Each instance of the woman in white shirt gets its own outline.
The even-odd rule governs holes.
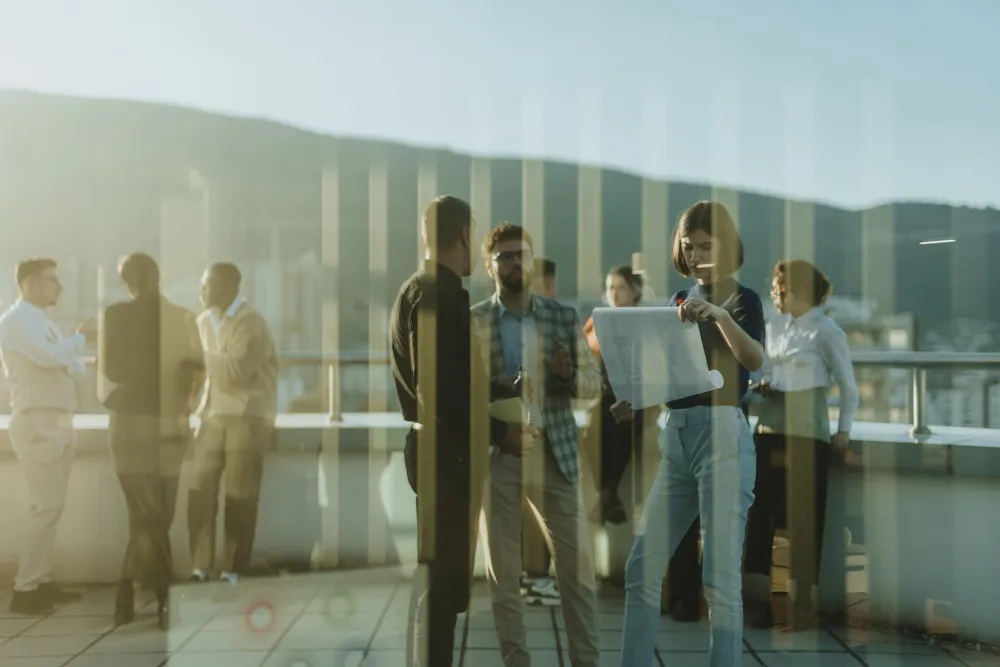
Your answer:
[[[803,260],[780,261],[774,269],[771,296],[779,313],[766,324],[766,355],[761,382],[755,386],[758,420],[755,433],[758,467],[755,502],[748,519],[744,586],[748,624],[757,627],[771,626],[771,558],[776,518],[784,514],[791,543],[789,596],[793,604],[792,629],[814,628],[817,620],[816,595],[825,518],[828,474],[832,452],[842,453],[848,446],[858,393],[845,332],[824,311],[823,306],[832,289],[829,279],[813,265]],[[839,388],[839,426],[831,437],[827,393],[833,383]]]

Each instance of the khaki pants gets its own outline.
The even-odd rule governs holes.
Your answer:
[[[552,542],[556,571],[569,647],[570,663],[576,667],[596,667],[599,657],[596,579],[591,538],[580,486],[567,480],[559,469],[547,443],[540,441],[524,459],[494,452],[491,462],[491,476],[485,500],[488,540],[487,568],[495,623],[504,662],[507,667],[522,667],[530,664],[519,579],[522,567],[521,532],[525,498],[544,519],[546,538]]]
[[[523,571],[530,577],[549,577],[551,564],[551,557],[544,526],[538,519],[529,503],[525,501],[523,509],[522,546]]]
[[[73,455],[74,432],[72,426],[72,414],[60,411],[38,410],[13,414],[9,435],[26,483],[29,502],[29,511],[26,534],[14,587],[18,591],[33,591],[41,584],[49,582],[54,560],[54,552],[57,529],[65,504]]]
[[[234,574],[247,574],[250,568],[257,521],[258,505],[265,458],[275,447],[275,431],[273,423],[264,420],[235,418],[226,420],[204,419],[198,431],[193,447],[191,480],[188,511],[189,544],[193,568],[207,573],[215,570],[216,540],[216,521],[220,488],[224,476],[225,501],[223,571]]]

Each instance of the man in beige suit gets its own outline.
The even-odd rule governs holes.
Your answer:
[[[205,357],[206,380],[198,413],[200,422],[193,453],[188,512],[189,542],[192,558],[192,580],[207,581],[215,569],[216,540],[215,533],[220,481],[225,473],[225,536],[220,578],[235,584],[238,576],[246,574],[250,566],[257,519],[259,495],[265,456],[274,447],[278,362],[274,343],[265,319],[240,296],[241,275],[235,264],[219,263],[209,268],[202,277],[201,298],[206,310],[197,321]]]
[[[74,433],[72,421],[77,405],[75,381],[85,370],[79,356],[92,328],[81,325],[73,336],[65,337],[57,325],[47,318],[46,309],[56,305],[62,289],[54,259],[23,260],[17,267],[16,280],[21,298],[0,317],[0,352],[6,377],[10,383],[12,415],[8,433],[26,482],[29,504],[26,535],[10,605],[11,612],[28,615],[45,615],[53,612],[53,604],[78,600],[80,596],[57,587],[50,581],[57,527],[64,508],[73,454]]]

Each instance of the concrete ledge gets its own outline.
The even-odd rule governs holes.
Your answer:
[[[947,602],[961,635],[1000,644],[1000,575],[995,554],[1000,553],[1000,532],[989,528],[1000,498],[1000,430],[937,428],[934,436],[918,442],[908,436],[908,425],[858,423],[850,461],[832,471],[821,595],[824,607],[831,610],[843,605],[845,581],[843,527],[849,528],[866,561],[865,571],[872,618],[888,624],[924,626],[929,605]],[[266,465],[255,557],[272,564],[294,561],[333,567],[371,567],[415,563],[415,522],[412,494],[407,484],[401,454],[406,423],[396,414],[348,414],[341,423],[330,424],[324,414],[281,415],[279,449]],[[127,516],[106,443],[106,415],[82,415],[77,418],[79,459],[72,472],[66,511],[58,534],[56,578],[89,583],[116,582],[125,547]],[[7,417],[0,417],[0,530],[0,573],[11,574],[16,566],[28,507],[20,471],[6,438]],[[632,541],[633,525],[594,527],[598,571],[604,575],[620,573]],[[188,569],[185,477],[172,533],[178,572]],[[658,461],[654,430],[644,445],[643,478],[648,485]],[[633,475],[628,473],[620,495],[637,517],[646,490],[628,488]],[[593,495],[592,481],[584,480],[584,493]],[[483,572],[482,549],[477,570]],[[224,529],[220,512],[218,534]]]

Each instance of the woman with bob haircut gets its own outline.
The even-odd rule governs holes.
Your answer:
[[[750,383],[749,372],[759,370],[764,359],[764,322],[761,298],[732,277],[743,264],[743,245],[731,215],[721,203],[701,201],[681,214],[673,239],[673,265],[683,277],[693,277],[697,284],[672,296],[669,304],[677,307],[680,320],[698,324],[709,367],[722,373],[725,383],[718,390],[669,402],[666,427],[659,435],[661,459],[626,566],[626,604],[620,664],[624,667],[651,667],[658,634],[661,581],[669,560],[696,517],[700,515],[703,550],[703,579],[710,620],[709,666],[728,667],[740,665],[743,647],[742,562],[748,508],[752,505],[756,466],[752,433],[741,405]],[[630,420],[635,413],[627,402],[619,402],[612,408],[616,419]]]
[[[793,603],[791,622],[793,630],[814,628],[818,621],[816,593],[818,584],[824,532],[829,469],[832,455],[847,449],[859,396],[845,332],[824,311],[823,307],[832,289],[829,279],[815,266],[803,260],[785,260],[775,264],[770,295],[779,313],[767,323],[765,364],[761,382],[753,388],[758,418],[755,435],[758,472],[755,504],[750,510],[745,567],[745,583],[749,626],[768,627],[772,624],[771,585],[772,551],[776,518],[785,515],[791,542],[789,596]],[[839,389],[839,421],[836,433],[831,436],[827,392],[834,383]]]

